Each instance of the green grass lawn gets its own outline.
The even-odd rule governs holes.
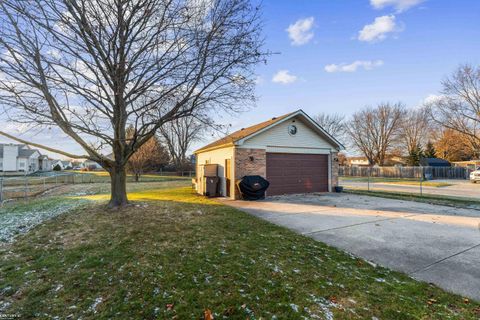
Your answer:
[[[0,275],[0,308],[6,309],[1,314],[18,314],[20,318],[145,319],[203,319],[204,309],[211,310],[216,319],[376,319],[473,319],[480,318],[480,304],[446,292],[432,285],[416,281],[403,274],[378,267],[323,244],[214,201],[195,195],[189,187],[173,188],[160,183],[130,184],[130,199],[134,201],[132,206],[122,210],[108,211],[104,209],[105,196],[92,194],[85,195],[71,194],[68,198],[87,200],[81,207],[46,222],[11,243],[1,246]]]
[[[340,177],[340,180],[344,182],[350,181],[355,182],[368,182],[369,179],[371,183],[399,184],[400,185],[412,185],[419,186],[421,182],[417,179],[407,179],[393,178],[363,177]],[[422,181],[422,186],[441,187],[445,187],[450,186],[453,184],[444,182],[438,182],[429,180],[427,181]]]

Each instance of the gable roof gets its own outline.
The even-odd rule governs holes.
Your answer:
[[[308,122],[331,143],[340,149],[344,149],[344,146],[322,128],[301,109],[278,117],[274,117],[269,120],[262,122],[246,128],[243,128],[205,146],[193,152],[196,153],[194,154],[211,150],[235,145],[236,143],[260,133],[276,125],[296,116],[301,116]]]
[[[447,160],[439,158],[421,158],[420,160],[420,164],[423,166],[443,167],[450,167],[451,165],[451,163]]]

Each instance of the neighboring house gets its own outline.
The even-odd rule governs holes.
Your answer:
[[[358,156],[354,157],[348,157],[347,160],[347,164],[348,166],[357,167],[365,167],[370,166],[370,162],[369,161],[366,157],[362,156]],[[390,155],[391,156],[387,156],[384,162],[384,166],[402,166],[406,164],[406,162],[405,158],[400,156]]]
[[[420,166],[427,167],[450,167],[451,165],[452,164],[448,161],[444,159],[436,158],[421,158],[420,161]]]
[[[331,191],[338,183],[338,152],[345,147],[324,130],[302,110],[299,110],[237,131],[196,151],[196,182],[197,193],[205,194],[205,180],[203,173],[206,164],[217,164],[217,174],[220,179],[220,195],[237,199],[241,196],[235,183],[245,175],[259,175],[265,178],[271,183],[267,191],[267,195],[287,194]]]
[[[48,157],[43,155],[36,149],[32,149],[23,144],[0,144],[0,171],[5,172],[15,172],[30,173],[38,171],[49,171],[48,162]]]
[[[470,169],[475,170],[480,167],[480,160],[478,159],[474,160],[464,161],[456,161],[452,162],[453,166],[458,167],[465,167]]]
[[[347,165],[350,166],[369,166],[370,164],[369,160],[365,157],[360,156],[356,157],[347,157]]]
[[[407,161],[405,157],[397,156],[389,156],[385,161],[385,166],[403,166],[407,164]]]
[[[39,158],[39,170],[42,171],[50,171],[52,168],[52,161],[54,160],[50,159],[47,155],[41,155]]]
[[[73,167],[73,165],[71,161],[65,160],[53,160],[51,164],[51,168],[53,169],[54,168],[58,165],[59,166],[61,170],[71,170]]]
[[[80,166],[83,168],[91,170],[99,170],[103,168],[96,162],[91,160],[86,160],[82,162]]]

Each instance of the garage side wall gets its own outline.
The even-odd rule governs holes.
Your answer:
[[[217,164],[218,168],[217,173],[220,179],[220,187],[219,189],[222,196],[226,196],[226,188],[225,167],[226,159],[232,160],[234,151],[233,147],[227,147],[213,150],[199,153],[196,156],[196,169],[197,187],[197,191],[200,195],[204,193],[204,185],[202,165],[207,164]],[[230,170],[234,170],[231,167]],[[234,174],[229,174],[232,176]]]
[[[259,175],[265,178],[266,176],[266,149],[240,148],[235,148],[234,155],[234,190],[234,195],[235,199],[240,199],[240,193],[235,183],[245,175]]]
[[[339,169],[338,152],[332,152],[330,157],[331,165],[331,186],[330,191],[334,191],[334,188],[339,185],[338,184],[339,179],[338,178]]]

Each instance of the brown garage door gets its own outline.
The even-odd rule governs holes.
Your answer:
[[[267,153],[267,162],[266,175],[270,185],[267,191],[267,195],[292,194],[297,193],[324,192],[328,191],[328,155],[306,154],[272,153]]]

